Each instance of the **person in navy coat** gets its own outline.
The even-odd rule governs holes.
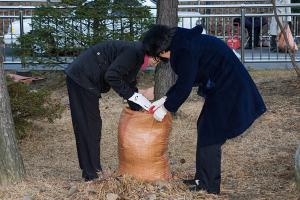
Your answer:
[[[154,25],[144,34],[143,43],[146,54],[157,58],[163,60],[169,59],[172,68],[178,77],[176,82],[168,91],[164,97],[152,104],[152,109],[154,111],[154,118],[161,121],[168,111],[175,113],[188,97],[194,85],[198,87],[198,95],[203,96],[205,101],[197,122],[197,129],[198,133],[196,159],[196,171],[194,179],[190,180],[184,180],[183,182],[190,186],[190,190],[205,190],[210,193],[220,194],[221,172],[221,147],[227,139],[236,137],[243,133],[254,121],[266,111],[266,107],[262,98],[255,84],[244,66],[229,47],[221,40],[216,37],[210,35],[202,34],[203,26],[197,26],[192,29],[178,28],[172,28],[162,25]]]

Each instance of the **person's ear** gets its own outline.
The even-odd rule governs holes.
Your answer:
[[[160,55],[163,55],[168,52],[166,51],[162,51],[161,50]]]
[[[170,51],[163,51],[158,55],[161,57],[166,58],[170,58]]]

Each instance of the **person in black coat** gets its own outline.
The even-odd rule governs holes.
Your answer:
[[[82,171],[82,177],[87,181],[98,178],[98,172],[102,172],[102,167],[100,161],[100,148],[101,130],[102,122],[99,107],[99,98],[101,98],[101,93],[107,93],[112,87],[122,98],[127,99],[130,107],[134,110],[139,110],[141,107],[147,110],[151,104],[143,95],[138,93],[136,77],[142,65],[148,65],[156,66],[157,61],[150,57],[146,56],[141,42],[109,41],[94,45],[83,52],[67,67],[65,71],[70,104],[71,115],[76,142],[79,164]]]
[[[194,179],[190,180],[184,180],[185,184],[190,185],[190,190],[205,190],[210,193],[220,193],[221,171],[221,147],[227,139],[236,137],[243,133],[254,121],[266,111],[264,102],[255,84],[250,76],[244,66],[229,47],[221,40],[216,37],[210,35],[202,34],[203,27],[197,26],[192,29],[178,28],[172,28],[162,25],[155,25],[148,30],[144,36],[143,42],[146,53],[151,56],[170,60],[171,67],[178,77],[176,82],[168,91],[165,97],[153,103],[151,108],[154,112],[154,118],[161,121],[167,112],[176,112],[188,97],[194,85],[198,87],[198,95],[203,96],[205,101],[197,122],[197,129],[198,133],[196,159],[196,171]]]

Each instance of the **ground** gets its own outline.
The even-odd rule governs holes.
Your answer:
[[[82,181],[78,165],[75,143],[68,105],[67,93],[65,88],[54,91],[53,97],[61,101],[66,108],[61,119],[56,120],[53,124],[43,121],[36,121],[33,128],[28,137],[21,141],[20,147],[28,177],[23,182],[7,187],[0,187],[0,199],[6,200],[13,199],[21,199],[25,196],[30,196],[34,199],[40,199],[44,200],[53,199],[114,199],[113,194],[118,195],[120,199],[134,200],[139,199],[166,199],[170,200],[209,199],[274,199],[283,200],[287,199],[300,200],[300,193],[296,187],[294,177],[294,156],[300,141],[300,81],[293,70],[250,70],[251,74],[258,86],[269,110],[260,118],[240,137],[226,142],[223,146],[221,195],[217,196],[201,192],[195,193],[186,191],[186,187],[177,180],[172,180],[168,182],[159,181],[154,183],[140,182],[129,177],[117,178],[115,172],[118,167],[117,134],[117,128],[120,112],[126,104],[113,92],[104,95],[100,102],[103,121],[103,126],[101,146],[101,158],[104,169],[113,173],[111,177],[88,184]],[[192,178],[195,168],[196,121],[204,101],[193,92],[187,101],[181,108],[174,120],[169,145],[169,156],[172,173],[179,178]],[[149,87],[153,82],[152,73],[140,74],[141,87]]]

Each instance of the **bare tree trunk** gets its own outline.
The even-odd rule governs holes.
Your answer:
[[[284,29],[284,28],[280,20],[279,19],[277,12],[276,5],[276,0],[272,0],[274,14],[276,21],[279,26],[282,33],[283,33],[284,39],[287,45],[287,48],[289,55],[290,56],[293,67],[296,72],[297,76],[300,77],[300,69],[295,60],[295,52],[293,52],[291,47],[288,41],[288,38],[285,30]]]
[[[296,180],[296,184],[298,187],[300,191],[300,146],[299,144],[297,151],[296,150],[295,161],[295,168]]]
[[[176,75],[171,68],[170,63],[165,64],[161,62],[156,69],[155,76],[155,90],[154,88],[155,99],[158,99],[165,95],[169,88],[175,83],[176,79]],[[176,27],[177,25],[177,21],[178,17],[177,13],[178,9],[178,0],[158,0],[157,5],[157,24],[161,24],[170,26],[171,27]]]
[[[3,46],[0,40],[0,185],[7,185],[14,182],[21,180],[25,175],[25,171],[22,159],[18,149],[17,143],[15,135],[15,130],[11,110],[8,91],[7,90],[3,65]]]

